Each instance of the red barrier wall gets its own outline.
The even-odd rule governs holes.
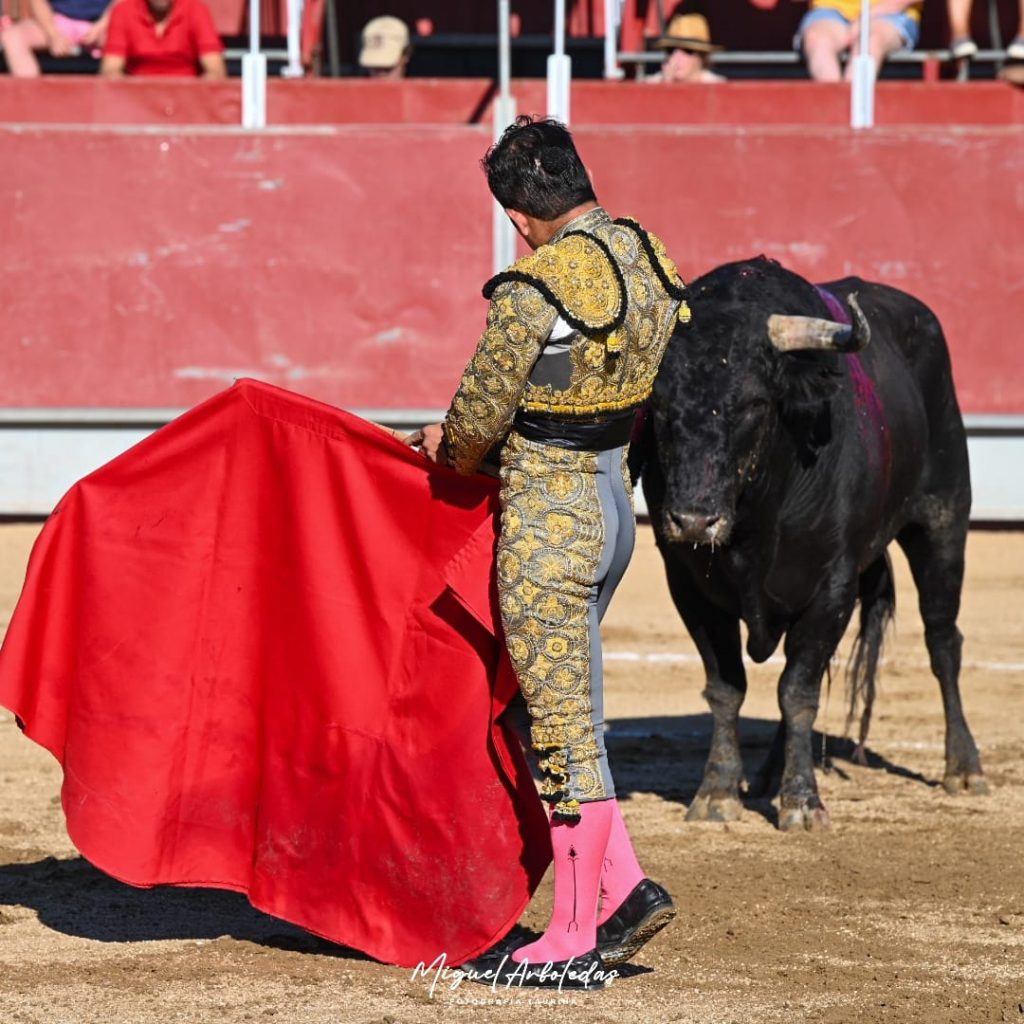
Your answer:
[[[694,124],[723,125],[805,124],[848,125],[850,114],[849,87],[808,82],[737,81],[718,87],[579,80],[572,85],[573,124]],[[185,79],[134,79],[112,82],[95,77],[52,76],[30,81],[0,76],[0,123],[115,124],[241,124],[241,81],[208,82]],[[277,78],[268,82],[268,121],[271,125],[384,123],[433,124],[491,123],[494,85],[489,79],[421,79],[392,82],[363,79],[292,81]],[[883,125],[959,124],[1024,125],[1024,90],[999,82],[879,82],[876,95],[876,123]],[[546,104],[546,82],[529,78],[512,83],[520,112],[544,111]]]
[[[490,140],[488,127],[391,125],[287,130],[256,134],[220,129],[139,129],[0,126],[0,331],[6,356],[0,404],[16,406],[188,406],[246,373],[350,407],[444,406],[481,327],[485,306],[478,289],[490,272],[491,209],[477,162]],[[933,305],[948,330],[963,407],[970,412],[1024,412],[1020,324],[1024,318],[1024,249],[1019,238],[1024,211],[1024,131],[1019,127],[880,128],[860,133],[833,127],[580,126],[576,133],[602,199],[614,213],[635,215],[662,235],[687,278],[725,261],[764,253],[819,281],[853,272],[906,288]]]

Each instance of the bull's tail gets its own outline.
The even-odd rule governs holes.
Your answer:
[[[887,553],[883,553],[861,574],[858,584],[858,594],[860,602],[860,629],[854,645],[847,671],[847,687],[849,702],[845,731],[849,734],[860,709],[860,728],[854,759],[859,763],[866,763],[865,746],[870,726],[877,686],[877,676],[885,632],[894,617],[896,596],[891,562]]]

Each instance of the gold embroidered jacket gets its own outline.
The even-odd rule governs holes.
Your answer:
[[[462,377],[445,420],[444,431],[451,463],[461,472],[475,472],[488,451],[506,436],[518,410],[569,420],[592,419],[639,406],[649,395],[663,352],[677,321],[689,320],[682,280],[660,241],[629,219],[613,221],[599,206],[568,223],[551,240],[486,283],[483,294],[491,300],[486,329]]]

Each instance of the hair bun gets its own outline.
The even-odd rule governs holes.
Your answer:
[[[569,164],[569,156],[563,148],[546,147],[541,151],[540,158],[540,164],[545,172],[553,176],[560,175],[565,171]]]

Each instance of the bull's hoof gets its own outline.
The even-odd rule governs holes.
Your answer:
[[[779,829],[784,832],[803,831],[827,831],[831,829],[831,819],[827,810],[823,806],[818,808],[804,807],[783,809],[780,813],[779,820]]]
[[[738,798],[730,796],[698,795],[694,799],[686,813],[686,821],[728,822],[740,820],[742,812],[742,806]]]
[[[990,790],[985,776],[980,773],[949,773],[944,776],[942,786],[949,795],[957,795],[968,794],[975,796],[987,795]]]

